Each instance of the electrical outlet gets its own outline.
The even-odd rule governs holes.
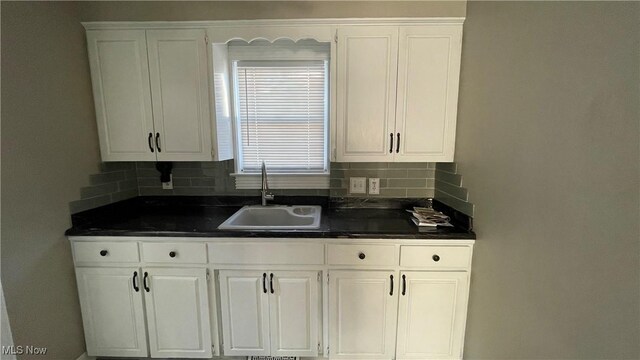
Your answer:
[[[355,194],[366,194],[366,177],[351,177],[350,180],[350,193]]]
[[[368,193],[374,195],[376,195],[380,193],[380,179],[378,178],[369,178],[369,182]]]
[[[162,188],[165,189],[170,190],[168,189],[173,189],[172,174],[170,174],[170,178],[169,182],[162,182]]]

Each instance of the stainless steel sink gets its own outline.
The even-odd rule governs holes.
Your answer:
[[[264,206],[257,205],[253,206],[245,206],[236,212],[217,228],[224,230],[284,230],[307,229],[316,229],[320,227],[321,213],[321,206],[283,206],[279,205],[269,206]]]

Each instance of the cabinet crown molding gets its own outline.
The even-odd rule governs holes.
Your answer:
[[[337,26],[356,25],[459,25],[464,23],[465,17],[437,17],[393,18],[339,18],[305,19],[271,19],[249,20],[223,20],[201,21],[113,21],[81,22],[86,30],[140,29],[197,28],[224,27],[233,27],[249,25],[252,26],[306,26],[329,25]]]

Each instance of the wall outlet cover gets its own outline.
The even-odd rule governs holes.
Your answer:
[[[168,190],[173,189],[172,174],[170,174],[170,178],[169,182],[162,182],[162,188]]]
[[[350,180],[350,193],[355,194],[366,194],[366,177],[351,177]]]
[[[369,178],[369,180],[368,193],[372,195],[376,195],[380,193],[380,179],[378,178]]]

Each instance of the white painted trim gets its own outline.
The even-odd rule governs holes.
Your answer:
[[[76,359],[77,360],[96,360],[97,358],[92,356],[88,356],[86,352],[85,352]]]
[[[322,25],[401,25],[434,24],[447,25],[464,24],[465,17],[427,17],[405,18],[389,17],[391,18],[337,18],[315,19],[275,19],[253,20],[226,20],[204,21],[115,21],[81,22],[86,30],[129,29],[203,28],[213,27],[254,26],[299,26]]]

